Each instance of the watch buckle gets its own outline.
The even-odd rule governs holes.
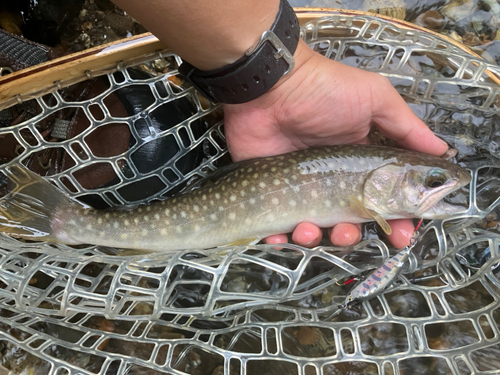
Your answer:
[[[293,69],[294,65],[294,60],[293,56],[288,49],[273,31],[267,29],[262,35],[257,45],[252,49],[248,49],[245,53],[248,57],[252,54],[259,48],[268,40],[276,50],[273,56],[277,60],[283,58],[288,65],[288,67],[284,74],[285,75],[289,73]]]

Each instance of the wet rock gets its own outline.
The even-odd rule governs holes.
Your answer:
[[[418,25],[422,26],[434,31],[439,31],[443,30],[447,23],[445,18],[439,11],[435,10],[430,10],[421,14],[417,18],[414,22]]]
[[[471,0],[453,0],[447,4],[441,9],[441,13],[445,16],[454,21],[458,22],[470,16],[473,12],[476,7],[476,2]]]
[[[106,14],[105,19],[110,26],[116,34],[122,37],[128,36],[132,35],[133,26],[134,22],[130,17],[126,16],[126,14],[108,13],[110,14]]]
[[[406,3],[402,0],[365,0],[363,4],[363,10],[399,19],[404,20],[406,15]]]
[[[474,33],[470,32],[468,32],[464,34],[462,38],[463,42],[466,46],[472,46],[472,47],[476,46],[481,45],[481,41],[479,37]]]

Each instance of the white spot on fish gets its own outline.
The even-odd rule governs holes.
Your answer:
[[[294,200],[290,200],[289,203],[290,206],[295,207],[297,204],[298,203]]]
[[[296,191],[296,193],[300,192],[300,187],[296,186],[293,186],[292,188],[295,193]]]
[[[127,239],[128,238],[128,234],[126,233],[122,233],[120,236],[121,239]]]
[[[214,205],[214,201],[212,200],[210,200],[210,204],[213,205]]]
[[[215,196],[216,199],[220,199],[220,194],[218,193],[216,193]]]
[[[236,218],[236,214],[233,212],[232,211],[229,215],[229,219],[231,220],[235,220]]]
[[[110,214],[108,213],[106,213],[105,216],[106,219],[109,219],[110,218]]]
[[[243,198],[246,194],[244,190],[241,190],[240,193],[240,194]]]
[[[247,172],[250,173],[253,171],[253,168],[251,167],[247,169]]]
[[[194,204],[193,208],[195,212],[199,212],[199,206],[195,205]]]
[[[253,192],[255,192],[256,189],[253,185],[250,190]]]
[[[278,205],[279,204],[279,200],[276,198],[272,198],[272,200],[271,200],[274,205]]]
[[[119,224],[116,220],[113,224],[113,226],[115,229],[119,228]]]
[[[147,221],[145,222],[149,221],[149,216],[147,215],[144,216],[144,221]]]
[[[104,237],[106,233],[102,231],[99,233],[100,238],[101,237]]]
[[[325,182],[327,187],[331,187],[332,186],[332,182],[331,179],[326,179],[326,180]]]
[[[167,210],[166,208],[164,212],[166,216],[169,216],[170,212],[170,209],[167,208]]]
[[[253,198],[252,197],[249,201],[250,204],[255,204],[256,200]]]
[[[151,207],[149,206],[147,206],[146,209],[148,212],[151,211]]]
[[[143,229],[141,233],[142,236],[147,236],[149,233],[147,230]]]
[[[248,185],[248,181],[246,180],[245,179],[242,183],[243,188],[244,187]]]
[[[346,187],[346,183],[343,181],[341,181],[339,186],[340,186],[341,189],[345,189]]]
[[[194,226],[194,230],[197,232],[201,229],[200,224],[199,226],[198,224]]]
[[[124,220],[125,227],[126,225],[127,227],[130,223],[129,220]]]
[[[141,207],[139,207],[138,210],[139,213],[143,213],[141,212],[143,211]],[[175,200],[174,199],[174,201],[175,201]]]
[[[272,167],[271,170],[271,172],[276,172],[277,168],[276,170],[276,167]]]
[[[182,227],[181,226],[177,226],[176,229],[176,231],[177,233],[181,233],[182,231]]]
[[[257,179],[259,177],[258,173],[254,173],[252,177],[255,179]]]
[[[181,215],[182,218],[186,218],[186,216],[187,216],[185,211],[181,211],[180,215]]]
[[[259,185],[261,188],[265,188],[266,186],[267,185],[263,182],[260,182]]]
[[[69,220],[69,224],[72,225],[76,225],[76,221],[74,220]]]
[[[224,207],[223,206],[219,206],[218,210],[219,208],[219,211],[224,211]]]
[[[167,230],[164,228],[160,230],[160,234],[162,235],[166,235],[167,234]]]
[[[86,227],[86,229],[90,231],[91,229],[92,231],[92,225],[90,224],[89,223]]]
[[[217,215],[216,214],[212,214],[210,217],[211,219],[215,221],[216,219],[217,221]]]
[[[236,187],[237,186],[237,182],[233,182],[232,185],[232,187]]]
[[[103,222],[102,218],[98,218],[97,222],[98,224],[102,224]]]
[[[208,199],[207,198],[206,194],[203,194],[202,199],[204,200]]]
[[[133,220],[135,224],[138,224],[139,223],[139,219],[138,218],[134,218],[134,220]]]
[[[155,214],[154,216],[156,220],[159,220],[160,219],[160,215],[159,214]]]
[[[280,183],[279,179],[274,179],[273,182],[274,185],[279,185]]]
[[[248,218],[247,217],[244,221],[246,225],[247,224],[248,225],[252,223],[252,220]]]
[[[311,196],[314,198],[317,198],[318,196],[318,194],[316,190],[312,190],[311,192]]]
[[[326,207],[330,208],[332,206],[332,202],[329,200],[327,200],[324,202]]]
[[[236,199],[236,195],[231,195],[230,199],[231,201],[235,201]]]
[[[342,200],[341,199],[339,203],[341,207],[345,207],[346,206],[346,202]]]

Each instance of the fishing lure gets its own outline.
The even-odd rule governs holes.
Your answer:
[[[409,245],[396,255],[390,258],[374,271],[370,276],[365,279],[360,281],[350,292],[347,296],[344,303],[341,307],[351,309],[365,301],[369,300],[380,294],[390,286],[400,273],[411,252],[412,248],[416,245],[417,232],[421,225],[423,219],[421,219],[415,228]]]

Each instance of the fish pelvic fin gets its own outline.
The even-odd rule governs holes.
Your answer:
[[[247,246],[256,243],[260,239],[256,238],[251,238],[253,239],[241,239],[230,243],[224,246]]]
[[[361,201],[355,196],[351,195],[349,198],[350,204],[353,209],[360,217],[368,219],[372,219],[376,221],[387,235],[389,235],[392,233],[392,229],[385,219],[378,213],[365,207]]]
[[[4,197],[0,198],[0,232],[3,232],[13,237],[23,238],[31,240],[43,240],[47,241],[58,242],[53,230],[53,223],[55,215],[59,209],[78,205],[57,188],[39,176],[25,168],[20,166],[10,166],[4,172],[8,181],[8,192]]]

